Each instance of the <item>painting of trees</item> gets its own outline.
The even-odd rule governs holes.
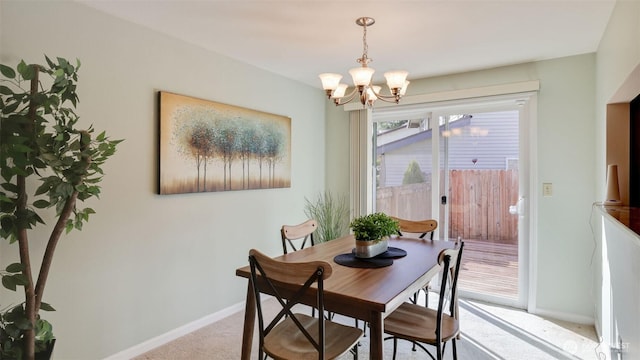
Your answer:
[[[159,193],[164,194],[290,187],[290,118],[257,111],[160,91],[160,160]]]

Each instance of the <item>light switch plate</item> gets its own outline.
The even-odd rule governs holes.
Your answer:
[[[546,197],[551,197],[553,194],[553,187],[552,183],[543,183],[543,196]]]

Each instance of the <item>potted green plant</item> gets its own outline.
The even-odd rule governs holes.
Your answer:
[[[95,135],[92,126],[87,129],[78,129],[76,125],[79,119],[75,112],[78,99],[76,92],[77,72],[80,66],[79,60],[75,65],[62,58],[57,58],[55,62],[45,56],[47,65],[29,65],[22,61],[14,68],[0,64],[0,193],[0,238],[19,246],[19,260],[0,269],[3,286],[11,291],[24,288],[24,302],[7,307],[0,315],[0,359],[33,359],[45,349],[50,353],[53,342],[52,325],[40,317],[40,310],[50,311],[55,309],[44,302],[44,291],[57,244],[63,233],[81,229],[94,210],[77,206],[78,200],[82,201],[99,195],[103,171],[101,167],[108,158],[113,155],[120,140],[110,140],[103,132]],[[29,231],[36,227],[46,225],[41,214],[45,211],[55,211],[56,217],[48,238],[39,240],[47,243],[39,270],[33,268]]]
[[[388,246],[388,237],[397,233],[399,229],[399,223],[389,216],[380,212],[375,213],[355,218],[351,222],[349,226],[353,232],[356,241],[355,254],[356,257],[367,258],[373,257],[386,251]]]

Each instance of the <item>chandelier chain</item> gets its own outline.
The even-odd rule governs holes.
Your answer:
[[[367,33],[367,26],[366,21],[364,21],[362,27],[363,25],[363,53],[362,58],[358,59],[357,61],[365,66],[372,60],[368,58],[368,54]]]

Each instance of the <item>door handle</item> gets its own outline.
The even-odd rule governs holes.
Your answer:
[[[509,213],[513,215],[524,215],[524,197],[520,197],[515,205],[513,205],[509,206]]]

